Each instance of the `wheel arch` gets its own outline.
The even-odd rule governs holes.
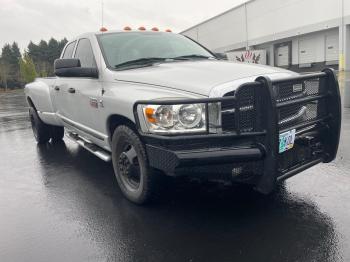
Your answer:
[[[125,125],[131,128],[137,135],[138,133],[135,122],[129,118],[125,116],[117,114],[112,114],[114,115],[110,115],[107,120],[107,128],[108,136],[111,143],[114,131],[117,127],[121,125]]]
[[[37,110],[32,99],[28,96],[27,95],[27,99],[26,99],[29,106],[35,109],[36,112]]]

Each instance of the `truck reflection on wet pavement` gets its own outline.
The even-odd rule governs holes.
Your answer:
[[[27,116],[27,107],[22,90],[0,95],[0,261],[200,261],[350,261],[350,110],[344,110],[342,140],[337,160],[330,164],[321,164],[294,177],[284,183],[274,195],[265,197],[242,186],[229,187],[213,183],[202,183],[176,180],[160,201],[150,207],[138,207],[125,200],[118,189],[111,164],[105,163],[66,139],[63,143],[36,146]]]

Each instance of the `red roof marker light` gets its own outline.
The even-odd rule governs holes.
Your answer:
[[[142,26],[138,28],[138,30],[143,31],[147,30],[146,29],[146,28]]]
[[[104,32],[108,31],[106,27],[101,27],[100,30],[100,32]]]

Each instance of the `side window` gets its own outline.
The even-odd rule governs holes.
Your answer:
[[[69,43],[66,48],[62,57],[63,58],[72,58],[73,53],[76,42],[76,41]]]
[[[93,53],[91,45],[89,40],[87,39],[80,39],[77,46],[75,54],[75,58],[76,58],[80,59],[81,65],[81,67],[91,67],[96,68],[96,64]]]

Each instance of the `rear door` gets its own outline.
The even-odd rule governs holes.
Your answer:
[[[53,88],[53,103],[55,106],[55,110],[56,114],[60,117],[62,116],[69,119],[73,119],[75,98],[72,94],[69,93],[69,84],[73,78],[61,77],[57,77],[55,84],[52,88]],[[61,58],[72,58],[77,41],[73,41],[68,43],[65,49]]]

